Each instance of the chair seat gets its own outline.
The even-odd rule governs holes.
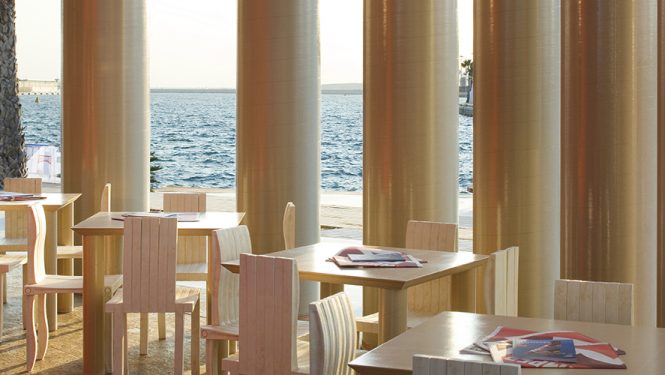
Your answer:
[[[378,334],[378,328],[379,316],[378,312],[357,318],[356,319],[356,329],[361,332],[371,333]],[[417,312],[409,311],[407,317],[407,328],[412,328],[419,325],[435,315],[435,313]]]
[[[176,281],[207,281],[207,275],[208,269],[207,263],[190,263],[176,264]]]
[[[309,362],[309,342],[297,340],[296,348],[297,352],[297,361],[298,365],[297,369],[293,370],[292,374],[309,374],[310,363]],[[239,374],[239,353],[235,353],[222,360],[222,370],[230,372],[232,374]]]
[[[7,238],[3,235],[4,236],[0,236],[0,251],[27,251],[27,238]]]
[[[198,300],[199,300],[200,292],[199,288],[180,286],[176,286],[175,299],[176,310],[181,311],[185,311],[192,312]],[[177,312],[175,311],[127,311],[127,310],[123,303],[123,290],[121,287],[106,304],[106,311],[109,312]]]
[[[27,263],[27,256],[22,254],[8,254],[6,255],[0,255],[0,273],[4,273],[8,272],[16,267]]]
[[[25,287],[26,293],[31,294],[56,293],[74,293],[83,294],[83,280],[81,276],[53,275],[47,275],[44,280],[36,284],[26,285]],[[114,292],[122,285],[122,275],[107,275],[104,279],[104,284],[105,290],[112,294]]]
[[[82,246],[57,246],[57,259],[82,259],[83,254],[83,250]]]
[[[239,341],[239,321],[234,321],[226,322],[220,326],[206,325],[201,327],[201,334],[203,338],[211,340],[220,340]],[[309,321],[297,320],[296,337],[306,342],[309,334]]]

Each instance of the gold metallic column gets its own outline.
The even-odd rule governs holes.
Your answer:
[[[456,0],[388,0],[384,1],[364,0],[364,97],[363,204],[363,237],[366,244],[385,246],[405,246],[406,223],[411,219],[458,223],[458,41]],[[364,314],[375,312],[378,308],[376,291],[365,288],[363,303]]]
[[[293,201],[296,207],[296,246],[319,242],[320,138],[320,72],[319,49],[318,0],[245,0],[238,3],[237,144],[237,210],[246,212],[245,221],[250,230],[254,252],[262,254],[284,249],[282,219],[286,202]],[[301,312],[306,312],[308,303],[318,296],[316,283],[301,284]]]
[[[532,0],[498,1],[476,0],[474,6],[474,203],[473,223],[474,252],[486,254],[512,246],[520,246],[518,315],[534,317],[551,317],[554,282],[559,276],[560,115],[560,7],[557,0]]]
[[[658,183],[658,205],[657,234],[658,232],[657,255],[657,327],[665,327],[665,3],[659,0],[658,5],[658,82]]]
[[[637,325],[655,326],[656,322],[657,200],[657,43],[656,34],[657,9],[656,0],[631,1],[621,0],[595,0],[579,1],[565,0],[562,4],[562,172],[561,277],[576,279],[627,282],[634,283],[634,320]]]
[[[100,1],[68,0],[63,2],[62,154],[63,191],[83,194],[76,204],[75,221],[79,221],[99,211],[100,195],[105,184],[109,181],[113,186],[113,210],[148,210],[149,195],[149,103],[148,66],[145,0]]]

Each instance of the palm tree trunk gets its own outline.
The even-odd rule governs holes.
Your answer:
[[[18,96],[16,53],[15,12],[15,0],[0,0],[0,188],[3,188],[3,181],[5,177],[26,177],[26,158],[24,132],[21,122],[21,107]]]

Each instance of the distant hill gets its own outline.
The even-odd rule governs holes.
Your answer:
[[[324,94],[355,94],[357,95],[362,94],[363,85],[359,83],[343,83],[339,84],[323,84],[320,91]],[[224,88],[153,88],[149,91],[153,93],[235,93],[236,89]]]

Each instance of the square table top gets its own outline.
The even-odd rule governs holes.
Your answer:
[[[39,204],[43,205],[45,210],[57,210],[72,203],[78,199],[81,195],[80,193],[42,193],[37,195],[46,197],[46,199],[25,200],[19,201],[0,201],[0,210],[9,210],[18,209],[35,204]]]
[[[300,279],[339,284],[346,284],[366,286],[388,289],[402,289],[444,276],[462,272],[485,263],[489,256],[462,252],[452,252],[381,247],[381,249],[399,251],[427,261],[422,268],[340,268],[334,263],[326,260],[349,245],[337,242],[324,242],[266,254],[277,257],[296,258]],[[239,273],[239,260],[222,262],[224,267],[235,273]]]
[[[209,211],[200,213],[198,221],[186,222],[178,222],[178,234],[188,236],[206,236],[213,230],[238,226],[244,216],[244,212],[215,212]],[[124,228],[124,221],[120,220],[114,220],[113,217],[117,217],[128,212],[100,212],[74,225],[72,228],[76,233],[83,235],[122,235]]]
[[[498,326],[503,326],[537,331],[568,330],[575,331],[601,341],[609,343],[627,352],[619,357],[627,364],[627,369],[570,369],[522,368],[522,374],[547,375],[554,375],[645,374],[661,374],[665,368],[665,357],[662,352],[665,345],[665,328],[642,327],[595,323],[516,317],[499,316],[457,312],[443,312],[426,321],[422,324],[410,329],[380,346],[353,360],[349,365],[361,374],[378,374],[387,375],[412,373],[412,358],[414,354],[421,354],[463,359],[491,361],[490,356],[459,354],[460,350],[492,332]]]

